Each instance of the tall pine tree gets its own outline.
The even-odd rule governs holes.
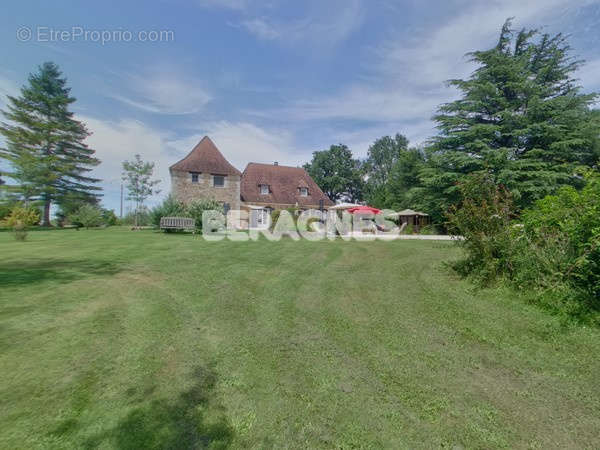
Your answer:
[[[56,64],[48,62],[40,66],[38,73],[29,75],[28,85],[22,87],[20,97],[8,96],[9,102],[6,111],[2,111],[9,123],[2,123],[0,130],[6,141],[6,147],[0,149],[0,157],[9,161],[13,171],[7,174],[17,182],[22,196],[27,200],[39,200],[45,205],[42,223],[46,226],[50,224],[50,209],[53,202],[60,203],[63,198],[75,195],[83,198],[96,197],[101,188],[94,186],[99,180],[87,175],[100,162],[94,155],[95,151],[89,148],[83,141],[90,135],[84,124],[74,119],[68,107],[77,100],[70,95],[70,89],[66,85],[66,81]]]
[[[426,194],[423,201],[439,218],[450,204],[456,203],[458,195],[456,184],[465,174],[484,171],[492,174],[496,182],[503,184],[511,190],[519,207],[527,207],[534,201],[557,190],[562,185],[577,185],[582,182],[575,172],[578,166],[591,166],[598,162],[598,116],[589,109],[597,98],[597,94],[583,94],[573,74],[583,62],[573,58],[565,37],[560,34],[552,36],[525,29],[517,32],[511,28],[511,21],[507,20],[501,31],[498,43],[493,49],[474,52],[470,55],[478,67],[469,79],[450,81],[462,94],[460,99],[441,106],[435,118],[440,133],[432,142],[429,152],[429,165],[421,172],[422,189]]]

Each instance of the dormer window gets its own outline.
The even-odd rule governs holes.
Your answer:
[[[260,194],[263,195],[268,195],[270,191],[269,189],[269,185],[265,184],[260,184],[259,186]]]
[[[191,179],[192,183],[198,183],[199,181],[199,175],[201,175],[197,172],[191,172]]]
[[[309,196],[308,195],[308,188],[306,187],[301,187],[299,188],[300,196],[305,197]]]

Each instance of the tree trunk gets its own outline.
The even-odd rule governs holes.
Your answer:
[[[50,212],[51,202],[52,201],[48,200],[44,202],[44,211],[42,223],[42,226],[50,226]]]

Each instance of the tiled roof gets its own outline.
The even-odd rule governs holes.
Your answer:
[[[325,206],[330,206],[334,203],[325,195],[310,176],[303,168],[268,164],[249,163],[242,174],[241,187],[241,197],[243,201],[280,204],[287,204],[303,206],[319,206],[319,200],[323,200]],[[267,183],[270,187],[270,193],[266,195],[261,195],[259,185]],[[308,187],[308,197],[300,196],[299,187]]]
[[[209,137],[205,136],[192,150],[186,157],[171,166],[170,170],[193,172],[209,173],[223,175],[241,175],[239,171],[227,161]]]

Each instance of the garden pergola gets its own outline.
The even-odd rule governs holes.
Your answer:
[[[401,211],[387,215],[387,217],[392,218],[398,218],[401,224],[407,224],[404,226],[412,226],[414,230],[418,232],[421,227],[427,225],[429,222],[429,215],[421,212],[410,209],[406,209]]]

